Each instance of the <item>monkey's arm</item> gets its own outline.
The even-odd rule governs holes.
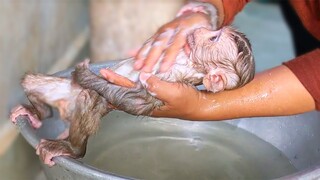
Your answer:
[[[148,81],[148,90],[156,94],[158,98],[165,102],[165,105],[156,110],[153,111],[152,116],[161,117],[173,117],[192,120],[221,120],[246,117],[277,116],[297,114],[315,110],[315,103],[313,98],[296,77],[286,66],[279,66],[277,67],[257,74],[253,81],[242,87],[234,90],[224,91],[217,94],[201,92],[178,83],[174,84],[161,81],[155,77],[152,76]]]
[[[55,77],[38,74],[33,74],[27,73],[22,80],[21,84],[30,102],[30,105],[19,105],[11,111],[10,119],[14,123],[16,122],[16,118],[21,115],[24,115],[29,117],[30,122],[34,128],[39,128],[41,125],[41,120],[51,116],[51,110],[50,106],[58,108],[61,115],[65,120],[69,113],[66,103],[71,96],[70,89],[70,81],[66,79]]]

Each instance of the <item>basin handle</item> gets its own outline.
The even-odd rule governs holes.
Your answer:
[[[24,137],[30,145],[31,145],[35,148],[39,143],[40,142],[40,138],[36,135],[35,130],[31,125],[29,122],[29,121],[28,117],[24,116],[18,116],[17,119],[17,123],[16,123],[18,127],[20,132]]]

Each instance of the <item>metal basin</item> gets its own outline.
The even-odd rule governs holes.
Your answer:
[[[219,122],[196,122],[173,119],[142,117],[137,117],[115,110],[103,118],[101,127],[98,134],[90,138],[86,156],[82,159],[76,160],[65,157],[58,157],[54,159],[56,165],[50,168],[43,164],[43,168],[48,179],[276,179],[287,179],[306,178],[311,179],[320,177],[320,142],[318,138],[320,134],[320,115],[317,111],[295,116],[279,117],[251,118],[223,121]],[[34,148],[41,138],[54,138],[65,129],[65,124],[56,116],[45,120],[42,127],[37,130],[32,129],[29,123],[22,117],[17,121],[21,134]],[[105,64],[96,64],[90,67],[96,73],[100,68],[113,65],[116,61],[112,61]],[[57,76],[68,77],[72,69],[56,73]]]

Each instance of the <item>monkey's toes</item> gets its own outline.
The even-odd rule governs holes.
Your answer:
[[[203,84],[208,92],[209,91],[216,93],[221,91],[224,90],[224,83],[221,76],[220,75],[212,74],[210,75],[205,76],[203,80]]]
[[[40,158],[43,163],[46,164],[51,167],[52,166],[55,164],[53,160],[52,160],[54,156],[53,153],[52,153],[47,149],[45,147],[46,140],[42,139],[41,139],[40,143],[36,146],[36,154],[39,155]]]
[[[42,162],[50,167],[51,167],[56,164],[55,163],[53,160],[54,157],[65,155],[63,156],[70,156],[70,153],[65,152],[63,148],[59,142],[57,141],[53,141],[49,140],[41,139],[40,143],[36,146],[36,154],[39,155],[40,158]]]
[[[21,105],[19,105],[12,109],[10,116],[10,119],[15,125],[17,121],[17,118],[20,116],[27,116],[29,120],[29,121],[33,128],[37,128],[41,127],[42,123],[39,119],[36,114],[34,114],[28,110],[28,109]]]
[[[88,59],[86,59],[78,64],[77,65],[78,68],[88,68],[89,67],[90,59],[86,58]]]

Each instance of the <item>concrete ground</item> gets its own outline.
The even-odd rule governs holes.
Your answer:
[[[252,2],[246,7],[244,11],[237,16],[234,25],[244,33],[245,33],[251,42],[257,66],[256,67],[257,72],[279,65],[283,62],[289,60],[294,57],[294,53],[291,36],[289,30],[289,29],[285,23],[278,5],[271,3],[262,3]],[[20,135],[18,139],[4,156],[0,157],[0,169],[1,179],[19,180],[26,179],[46,180],[44,173],[41,171],[41,167],[38,158],[35,154],[35,152],[24,140]]]

